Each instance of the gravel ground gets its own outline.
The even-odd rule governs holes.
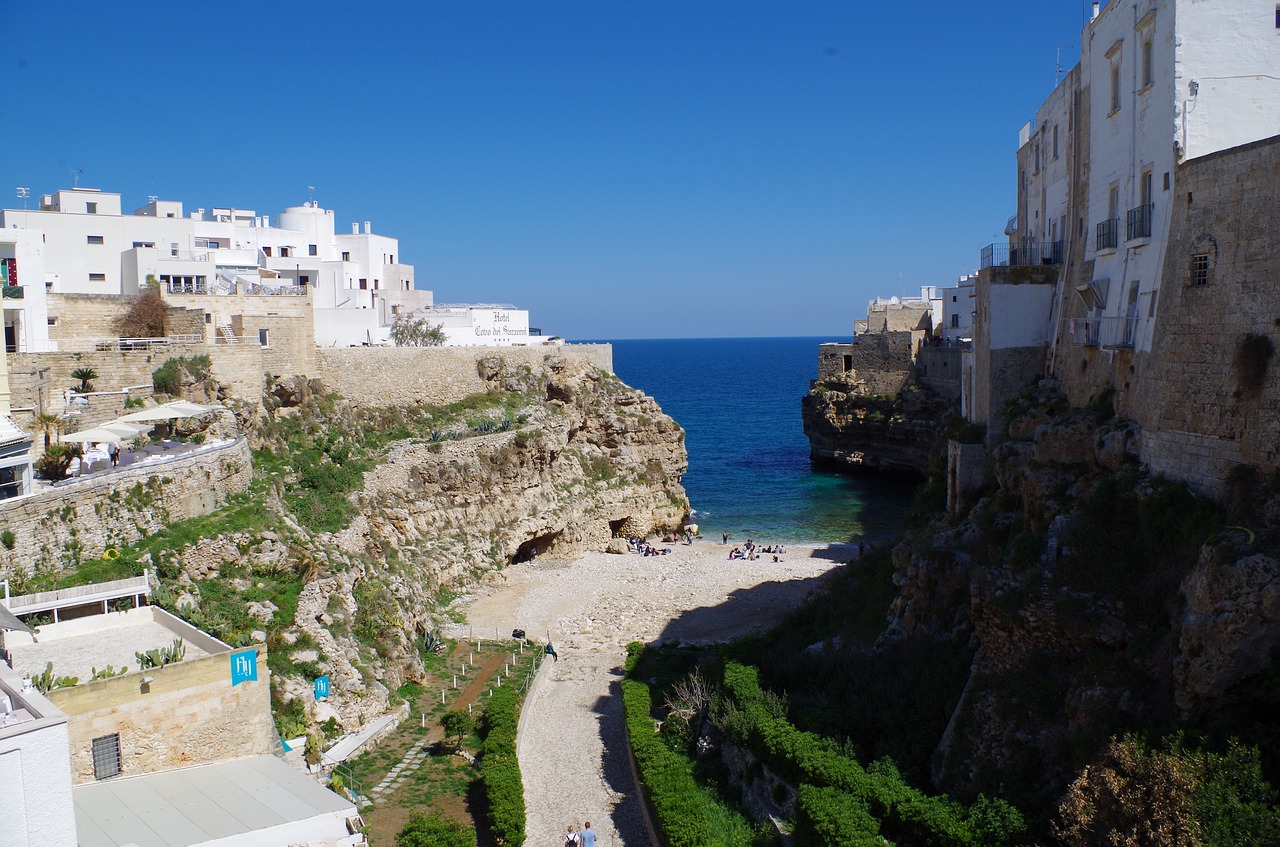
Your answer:
[[[854,552],[844,547],[792,546],[777,564],[767,554],[754,561],[726,560],[729,547],[700,540],[691,546],[673,543],[671,555],[650,557],[593,553],[572,561],[540,560],[499,571],[460,602],[468,623],[451,627],[450,637],[508,637],[515,627],[526,630],[530,638],[552,641],[561,657],[542,673],[522,713],[519,754],[528,810],[528,847],[555,847],[570,823],[580,830],[584,820],[592,820],[600,847],[649,845],[625,750],[619,682],[626,643],[673,641],[701,644],[719,642],[767,627],[805,597],[837,562],[849,560]]]

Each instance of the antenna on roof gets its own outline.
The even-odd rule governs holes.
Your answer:
[[[309,198],[310,204],[314,206],[314,198],[315,186],[309,184],[308,189],[309,194]]]
[[[83,168],[72,168],[71,173],[73,177],[73,189],[78,189],[78,182],[79,176],[83,174],[84,171]]]
[[[158,195],[148,195],[148,201],[153,204],[158,201]]]
[[[1060,83],[1065,73],[1065,69],[1062,64],[1061,53],[1062,49],[1075,49],[1074,45],[1059,45],[1056,49],[1055,74],[1055,87]]]

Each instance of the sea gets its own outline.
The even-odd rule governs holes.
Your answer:
[[[841,473],[812,467],[801,421],[801,399],[816,374],[819,344],[836,338],[789,337],[781,338],[612,340],[614,369],[622,381],[652,396],[685,430],[690,467],[683,481],[703,537],[720,541],[722,531],[740,543],[750,537],[760,543],[826,543],[888,540],[900,530],[914,492],[915,484],[872,474]]]

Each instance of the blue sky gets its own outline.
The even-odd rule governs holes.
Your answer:
[[[1076,63],[1084,11],[1079,0],[971,4],[827,2],[528,0],[385,3],[43,3],[7,1],[5,15],[5,131],[0,140],[0,185],[30,187],[33,196],[71,186],[71,169],[83,169],[80,184],[121,193],[126,210],[143,205],[151,193],[195,208],[231,205],[273,215],[307,199],[310,184],[321,207],[334,209],[340,231],[363,219],[400,240],[400,253],[439,302],[514,302],[547,332],[577,338],[846,335],[871,296],[910,293],[976,269],[979,246],[997,240],[1014,206],[1017,131],[1052,89],[1058,46],[1066,68]],[[21,207],[10,186],[2,205]]]

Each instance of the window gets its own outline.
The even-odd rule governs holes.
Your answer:
[[[155,248],[155,242],[145,242],[134,241],[132,244],[133,248]]]
[[[308,247],[308,255],[313,256],[318,256],[318,246],[315,244],[309,244]]]
[[[1119,111],[1121,107],[1121,78],[1120,74],[1121,70],[1120,65],[1118,63],[1111,65],[1110,86],[1111,99],[1110,112],[1113,114]]]
[[[261,347],[269,347],[269,330],[266,328],[260,328],[258,331],[259,342]]]
[[[212,314],[205,312],[204,315],[204,321],[206,325],[212,325]]]
[[[106,273],[89,273],[89,282],[106,282]]]
[[[94,245],[100,245],[104,244],[104,237],[100,235],[87,235],[87,243]]]
[[[300,275],[299,280],[299,285],[304,286],[310,284],[310,275]]]
[[[1190,282],[1192,286],[1203,286],[1208,284],[1210,277],[1211,262],[1209,253],[1196,253],[1191,255],[1190,272]]]
[[[959,328],[959,321],[960,317],[959,314],[951,314],[951,328]]]
[[[1041,166],[1041,155],[1040,142],[1037,140],[1034,145],[1034,168],[1033,173],[1039,173]]]
[[[1155,317],[1158,297],[1158,289],[1154,289],[1150,294],[1147,317],[1151,318]]]
[[[272,246],[263,246],[262,249],[264,256],[270,258],[272,255]]]
[[[1145,206],[1151,205],[1153,196],[1153,175],[1151,170],[1147,170],[1142,173],[1140,180],[1140,205]]]
[[[1280,30],[1280,3],[1277,3],[1275,17],[1275,27]]]
[[[121,774],[121,758],[118,732],[92,739],[92,760],[95,779],[101,780],[110,778]]]
[[[58,324],[58,317],[47,317],[47,325],[50,327],[56,327]]]
[[[350,253],[347,251],[343,251],[341,255],[343,262],[350,262]]]
[[[1053,149],[1053,159],[1056,160],[1059,158],[1059,127],[1057,123],[1053,127],[1052,139]]]
[[[179,254],[179,247],[178,243],[170,243],[170,253],[172,257],[177,257]]]
[[[358,286],[360,290],[366,290],[368,287],[367,283],[367,279],[363,278],[358,280],[359,285]]]
[[[1144,89],[1152,85],[1154,81],[1153,72],[1153,39],[1149,36],[1143,40],[1141,56],[1141,72],[1142,88]]]
[[[286,246],[281,246],[279,255],[283,258],[288,258],[291,254],[291,248]]]
[[[91,214],[97,214],[98,208],[97,202],[86,202],[86,213]]]

